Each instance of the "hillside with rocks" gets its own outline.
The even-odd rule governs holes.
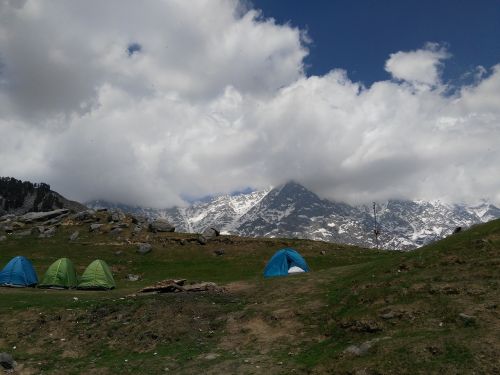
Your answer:
[[[87,202],[87,206],[95,208],[118,208],[126,212],[143,215],[150,218],[166,218],[175,225],[178,231],[189,232],[201,232],[208,227],[218,228],[222,233],[253,237],[276,237],[299,238],[349,244],[367,247],[375,247],[373,210],[371,205],[354,206],[344,203],[323,199],[294,181],[281,186],[256,192],[217,196],[202,202],[197,202],[187,207],[179,207],[160,209],[137,207],[100,201]],[[385,249],[402,250],[414,249],[450,235],[458,227],[465,228],[500,217],[500,209],[486,201],[476,205],[452,204],[436,201],[390,200],[377,204],[378,228],[380,232],[380,246]]]
[[[67,209],[75,212],[87,209],[84,205],[67,199],[58,193],[51,190],[50,185],[43,183],[32,183],[28,181],[23,181],[10,177],[0,177],[0,216],[7,214],[20,215],[29,212],[41,212],[59,209]]]
[[[239,374],[494,374],[499,372],[499,281],[500,220],[478,225],[411,252],[390,252],[309,240],[278,238],[246,238],[209,231],[205,236],[176,232],[170,223],[162,219],[149,222],[136,215],[125,214],[118,210],[88,210],[75,214],[64,212],[31,213],[16,217],[29,231],[54,218],[56,231],[49,237],[35,232],[18,237],[15,231],[0,243],[0,264],[4,265],[14,256],[23,255],[32,262],[39,279],[58,258],[70,258],[80,276],[94,259],[100,259],[108,264],[116,285],[115,289],[106,291],[0,287],[0,366],[15,374],[122,374],[126,373]],[[272,278],[262,277],[266,264],[276,251],[285,247],[297,249],[309,265],[311,272]]]

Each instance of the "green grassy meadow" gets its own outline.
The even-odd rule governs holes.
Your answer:
[[[283,239],[256,239],[222,236],[204,246],[192,241],[194,235],[180,233],[154,234],[145,232],[135,239],[126,231],[119,237],[113,237],[105,230],[101,233],[90,233],[87,225],[67,223],[59,228],[56,236],[51,238],[9,238],[0,243],[0,266],[6,264],[13,256],[24,255],[32,261],[40,279],[51,263],[61,257],[70,257],[80,275],[91,260],[104,259],[112,269],[117,288],[111,291],[92,291],[0,288],[0,350],[12,354],[18,363],[17,372],[24,374],[113,374],[117,373],[232,374],[492,374],[500,372],[500,309],[500,224],[499,220],[474,227],[431,245],[409,253],[382,251],[305,240]],[[263,267],[275,251],[284,247],[293,247],[303,255],[312,269],[311,273],[271,279],[262,278]],[[138,289],[164,279],[186,278],[190,281],[212,281],[227,289],[222,293],[188,293],[136,295]],[[137,245],[126,240],[151,242],[154,251],[145,255],[137,254]],[[78,240],[70,242],[67,237],[75,230],[81,231]],[[127,281],[126,274],[140,274],[140,281]],[[224,255],[216,256],[213,251],[224,249]]]

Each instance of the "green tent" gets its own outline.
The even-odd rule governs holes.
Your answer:
[[[77,275],[74,267],[72,262],[67,258],[60,258],[50,265],[43,278],[39,286],[43,288],[76,288],[78,283]]]
[[[83,274],[78,285],[78,289],[112,289],[116,286],[111,272],[107,264],[102,260],[97,259],[93,261],[86,269]]]

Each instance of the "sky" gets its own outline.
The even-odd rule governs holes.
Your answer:
[[[54,190],[79,201],[98,199],[157,208],[186,204],[186,198],[264,188],[295,180],[325,198],[354,204],[389,199],[419,199],[474,203],[484,198],[500,205],[498,170],[500,155],[500,1],[387,1],[209,0],[121,1],[0,0],[0,175],[50,184]]]

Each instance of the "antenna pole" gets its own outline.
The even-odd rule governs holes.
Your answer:
[[[379,248],[379,241],[378,237],[380,233],[379,228],[378,230],[376,211],[376,204],[377,203],[373,202],[374,221],[374,232],[376,245],[377,251]]]

